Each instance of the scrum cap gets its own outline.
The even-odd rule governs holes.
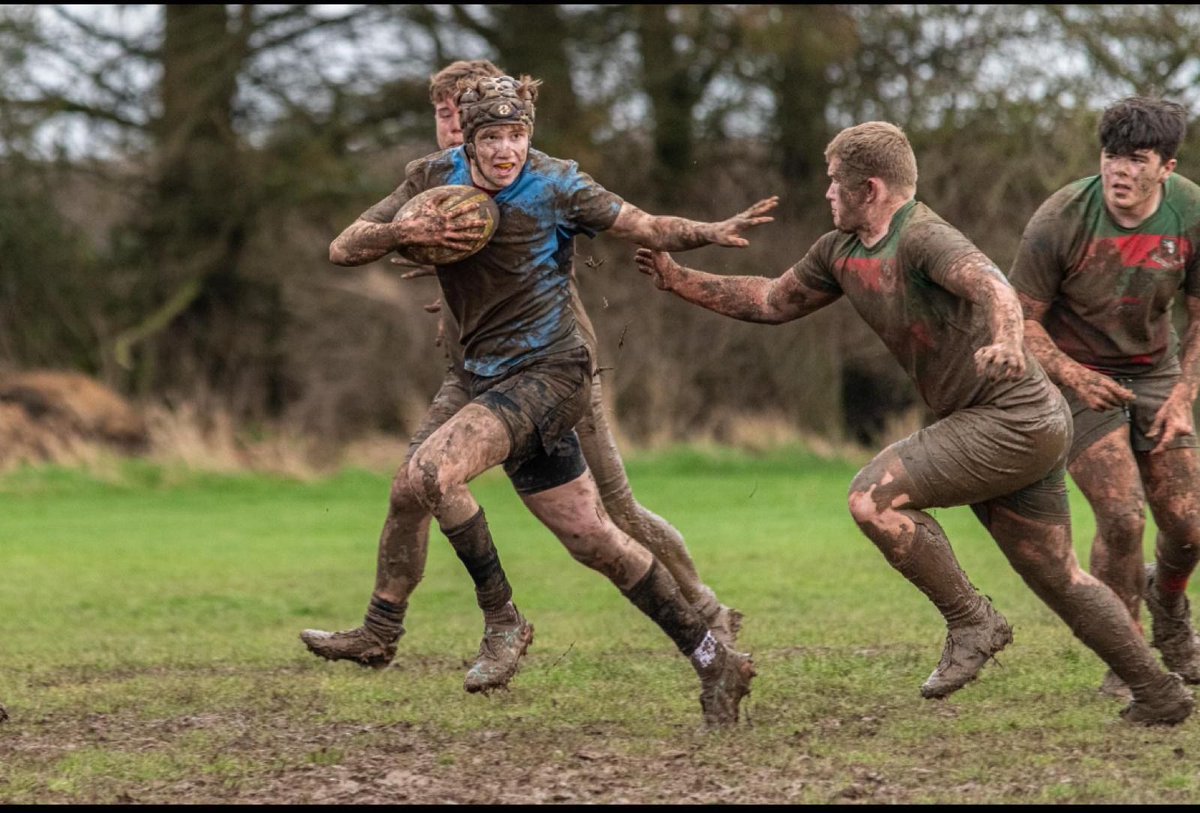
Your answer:
[[[473,152],[473,142],[476,132],[483,127],[502,124],[525,124],[532,136],[535,113],[535,103],[539,81],[532,80],[527,76],[522,76],[520,80],[506,75],[497,77],[479,77],[460,80],[457,102],[465,142],[469,152]]]

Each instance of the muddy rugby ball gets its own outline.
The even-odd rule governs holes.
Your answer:
[[[454,218],[461,217],[470,219],[481,215],[487,222],[483,234],[470,249],[464,251],[437,246],[404,246],[396,252],[414,263],[438,266],[457,263],[475,254],[485,246],[495,233],[499,219],[499,210],[497,205],[487,193],[473,187],[462,185],[445,185],[426,190],[409,200],[396,215],[393,222],[412,218],[430,200],[451,191],[438,205],[439,211]],[[479,203],[478,210],[471,210],[471,205]]]

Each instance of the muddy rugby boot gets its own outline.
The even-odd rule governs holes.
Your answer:
[[[1098,690],[1099,694],[1126,702],[1132,701],[1133,697],[1131,690],[1125,682],[1110,669],[1106,673]]]
[[[718,643],[716,656],[711,664],[697,669],[701,683],[700,702],[705,725],[710,728],[736,724],[739,718],[739,704],[744,697],[750,694],[750,682],[757,675],[750,655],[738,652]]]
[[[1181,676],[1175,673],[1169,673],[1162,678],[1155,690],[1144,692],[1147,696],[1135,699],[1119,713],[1121,718],[1130,723],[1142,725],[1175,725],[1184,721],[1194,710],[1195,701]]]
[[[974,623],[948,629],[942,656],[938,666],[920,688],[921,695],[928,699],[945,697],[972,681],[986,662],[1013,640],[1012,629],[1003,616],[989,603],[985,603],[985,613],[982,619]]]
[[[464,682],[464,689],[470,693],[482,692],[487,693],[498,688],[506,688],[519,669],[519,661],[533,641],[534,627],[518,612],[517,621],[511,625],[486,625],[476,660],[467,672]]]
[[[377,669],[383,669],[389,666],[395,656],[399,637],[389,642],[365,627],[359,627],[349,631],[330,632],[313,629],[306,629],[300,633],[300,637],[310,652],[328,660],[351,660],[362,666]]]
[[[1160,651],[1167,669],[1178,674],[1188,683],[1200,683],[1200,642],[1192,626],[1190,616],[1190,604],[1185,594],[1179,594],[1175,608],[1169,608],[1163,603],[1155,588],[1156,564],[1146,564],[1146,577],[1145,598],[1152,620],[1152,645]]]

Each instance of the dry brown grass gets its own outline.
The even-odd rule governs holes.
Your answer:
[[[344,442],[334,442],[283,422],[253,427],[241,425],[216,397],[134,405],[100,383],[78,373],[40,371],[0,377],[0,472],[28,465],[49,464],[83,468],[102,475],[111,474],[120,458],[135,455],[168,469],[232,474],[242,472],[266,473],[307,481],[348,467],[391,475],[405,458],[409,438],[398,434],[374,431]],[[780,413],[741,414],[724,408],[705,421],[707,427],[686,440],[689,445],[725,448],[759,454],[786,447],[803,448],[823,459],[866,460],[870,452],[849,441],[828,438],[800,428]],[[680,444],[680,439],[666,432],[653,433],[636,444],[622,431],[609,406],[609,422],[625,455],[638,448],[661,449]],[[920,414],[914,410],[889,423],[887,443],[919,427]]]

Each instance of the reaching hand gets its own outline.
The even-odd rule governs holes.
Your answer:
[[[777,195],[759,201],[739,214],[715,224],[712,242],[719,245],[734,247],[744,247],[749,245],[749,241],[741,236],[741,232],[754,227],[768,223],[773,222],[774,218],[765,214],[776,208],[779,199]]]
[[[1185,395],[1179,394],[1173,390],[1156,414],[1150,429],[1146,434],[1151,438],[1157,438],[1157,443],[1150,453],[1157,453],[1166,449],[1168,444],[1177,437],[1194,433],[1194,421],[1191,406]]]
[[[675,283],[681,280],[685,273],[683,267],[673,260],[669,253],[639,247],[635,256],[635,261],[639,271],[652,277],[657,287],[662,290],[673,290]]]
[[[1075,392],[1091,410],[1098,411],[1122,407],[1127,403],[1134,401],[1136,396],[1132,391],[1120,385],[1110,377],[1076,364],[1070,371],[1064,371],[1061,383]]]
[[[416,263],[401,256],[394,256],[389,259],[391,263],[398,266],[411,268],[415,270],[405,272],[400,275],[401,279],[407,280],[436,275],[436,270],[433,266]]]

